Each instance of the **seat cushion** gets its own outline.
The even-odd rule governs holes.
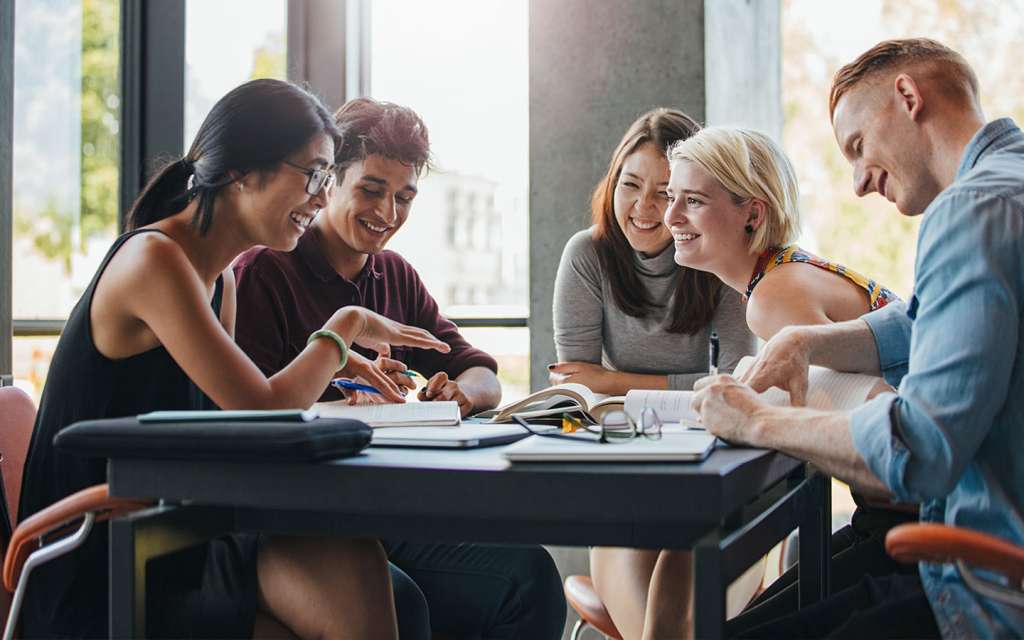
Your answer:
[[[573,575],[566,579],[564,585],[564,592],[568,602],[584,621],[605,635],[616,640],[621,640],[621,636],[614,624],[608,612],[594,588],[591,578],[587,576]]]

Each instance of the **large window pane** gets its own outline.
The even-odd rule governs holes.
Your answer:
[[[427,123],[438,170],[423,179],[409,221],[389,244],[413,263],[447,315],[456,316],[523,316],[527,315],[528,89],[527,3],[517,0],[427,2],[415,3],[402,0],[375,0],[371,4],[371,92],[374,97],[414,108]]]
[[[231,89],[247,80],[266,77],[286,79],[286,46],[287,0],[188,0],[186,10],[185,149],[189,146],[198,128],[214,103]]]
[[[13,313],[15,319],[65,318],[89,281],[116,233],[118,194],[119,115],[119,0],[19,0],[16,4],[13,173],[14,228],[13,253]],[[35,388],[39,368],[45,369],[37,357],[29,367],[15,349],[14,376],[20,383]]]

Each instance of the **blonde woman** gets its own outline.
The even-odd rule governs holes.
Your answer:
[[[709,127],[672,146],[668,152],[671,170],[665,223],[672,235],[677,264],[712,273],[747,299],[746,318],[750,330],[766,341],[786,326],[848,321],[879,308],[898,298],[875,280],[837,263],[811,254],[793,243],[800,228],[799,192],[795,171],[783,150],[767,134],[739,128]],[[853,495],[858,504],[852,523],[832,535],[831,587],[834,593],[860,579],[864,574],[881,575],[917,569],[911,565],[898,565],[884,552],[884,535],[893,525],[916,519],[916,513],[877,507],[866,508],[862,496]],[[788,572],[758,598],[743,616],[748,628],[751,619],[771,619],[797,609],[796,570]],[[689,598],[678,597],[689,589],[688,553],[663,551],[664,563],[686,569],[675,575],[675,599],[665,598],[664,624],[678,624]]]
[[[792,244],[798,234],[800,222],[798,185],[793,167],[783,151],[767,136],[756,131],[712,126],[670,148],[671,177],[665,223],[672,233],[677,264],[712,273],[747,299],[746,317],[749,328],[765,341],[787,325],[832,323],[852,319],[881,307],[897,297],[876,281],[837,263],[816,256]]]

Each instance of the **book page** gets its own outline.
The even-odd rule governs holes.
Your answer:
[[[818,366],[811,365],[809,372],[807,402],[808,407],[821,410],[853,410],[865,402],[868,394],[877,382],[878,378],[864,374],[844,373]],[[762,392],[761,397],[769,404],[777,406],[790,406],[789,393],[774,387]],[[755,358],[746,355],[737,365],[734,375],[739,378],[753,363]]]
[[[372,427],[391,426],[431,426],[458,425],[461,421],[458,403],[453,401],[417,402],[349,405],[344,401],[318,403],[313,406],[322,417],[350,418],[364,422]]]
[[[642,412],[647,408],[653,408],[664,424],[681,423],[687,426],[698,425],[698,416],[689,408],[693,395],[693,391],[671,390],[630,390],[625,396],[625,412],[636,421],[640,420]]]

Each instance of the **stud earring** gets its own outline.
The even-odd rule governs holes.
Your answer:
[[[744,229],[747,234],[752,234],[754,230],[754,228],[751,224],[747,224]]]
[[[237,185],[238,191],[241,192],[243,191],[243,184],[239,182]]]

